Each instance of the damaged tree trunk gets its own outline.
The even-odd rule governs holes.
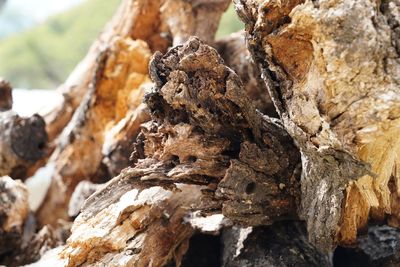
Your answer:
[[[297,204],[299,200],[299,153],[280,125],[257,111],[248,99],[238,76],[224,64],[216,51],[193,37],[184,45],[172,49],[164,56],[156,54],[150,65],[150,74],[156,86],[146,97],[145,101],[151,112],[152,120],[142,126],[143,141],[136,144],[134,156],[137,162],[135,168],[128,168],[87,200],[82,212],[75,221],[71,236],[58,255],[58,262],[64,266],[73,266],[95,262],[112,265],[122,262],[127,266],[134,263],[138,266],[147,266],[151,261],[157,266],[162,266],[172,261],[179,265],[188,243],[196,228],[205,232],[217,232],[223,226],[234,222],[249,225],[270,224],[275,221],[296,218]],[[110,254],[109,247],[116,251]]]
[[[38,261],[31,266],[193,266],[200,262],[212,266],[331,266],[329,255],[337,245],[354,245],[370,256],[369,263],[396,261],[397,245],[392,242],[399,235],[397,230],[370,230],[368,238],[356,237],[372,221],[398,226],[400,205],[398,164],[400,109],[400,65],[399,46],[400,0],[383,1],[295,0],[269,1],[235,0],[234,4],[246,30],[217,41],[213,38],[221,16],[230,2],[226,0],[124,0],[112,21],[65,84],[64,102],[46,117],[49,139],[52,143],[51,156],[44,162],[50,171],[51,184],[44,201],[34,215],[35,228],[26,215],[18,229],[19,236],[29,236],[32,241],[16,242],[15,254],[5,250],[0,263],[18,265]],[[0,142],[2,146],[13,127],[0,118]],[[18,140],[37,141],[25,132],[18,135]],[[373,252],[368,249],[370,245],[383,246]],[[5,175],[13,172],[1,163]],[[69,238],[64,237],[74,219]],[[336,263],[345,257],[335,253]],[[384,242],[373,243],[379,234]],[[8,111],[0,116],[17,116]],[[363,262],[353,253],[355,262]],[[17,146],[30,147],[17,142]]]
[[[13,102],[12,99],[12,88],[9,82],[0,78],[0,177],[3,176],[8,175],[16,179],[21,179],[26,177],[27,169],[40,159],[43,158],[46,153],[48,136],[45,130],[45,123],[41,116],[36,114],[28,118],[23,118],[11,110]]]
[[[48,224],[55,225],[58,219],[68,220],[67,211],[68,203],[75,187],[80,181],[89,179],[97,182],[106,181],[109,176],[117,174],[124,168],[128,166],[132,143],[139,131],[139,125],[149,119],[147,112],[140,104],[144,91],[149,88],[148,67],[148,62],[151,55],[151,49],[166,50],[169,44],[168,40],[178,43],[183,41],[193,34],[198,34],[206,40],[214,37],[216,26],[206,31],[198,27],[198,23],[204,21],[209,10],[214,10],[214,16],[207,21],[211,24],[217,26],[221,15],[228,5],[229,1],[224,0],[201,2],[195,1],[137,1],[127,0],[122,2],[119,10],[110,24],[112,31],[103,33],[99,40],[103,40],[103,35],[107,36],[106,45],[100,53],[96,47],[90,50],[88,57],[92,57],[92,50],[97,52],[97,60],[89,64],[88,72],[93,71],[90,83],[83,78],[79,80],[80,87],[71,87],[75,91],[82,93],[85,84],[90,84],[89,88],[71,120],[61,133],[55,145],[55,149],[47,164],[53,167],[52,182],[44,203],[38,212],[39,221],[44,225]],[[177,5],[181,8],[185,8],[186,12],[172,15]],[[188,26],[178,32],[175,28],[187,22]],[[162,37],[161,32],[169,33],[170,38]],[[80,75],[88,76],[82,70],[77,69]],[[52,122],[47,129],[52,132]],[[68,115],[62,110],[62,116]],[[92,46],[99,47],[97,42]],[[149,31],[143,33],[142,28]],[[58,112],[53,112],[57,117]],[[57,122],[63,121],[57,118]],[[171,22],[172,17],[176,18]]]

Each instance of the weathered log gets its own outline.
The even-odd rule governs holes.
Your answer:
[[[341,1],[331,0],[309,1],[297,0],[275,1],[236,0],[235,4],[239,14],[246,26],[247,40],[254,59],[262,71],[264,80],[283,123],[302,151],[303,173],[301,185],[302,189],[302,200],[301,217],[306,220],[310,238],[320,249],[331,250],[337,243],[350,244],[355,241],[358,229],[365,227],[369,217],[382,222],[387,215],[391,224],[397,225],[399,198],[398,154],[400,146],[398,135],[400,123],[400,75],[398,33],[400,1]]]
[[[164,55],[156,54],[150,66],[150,72],[155,85],[152,91],[146,95],[145,102],[150,109],[152,120],[144,124],[142,130],[143,140],[136,145],[135,166],[124,169],[122,173],[89,198],[74,223],[71,236],[64,247],[48,254],[39,264],[54,260],[61,266],[100,264],[123,266],[135,265],[146,266],[151,262],[156,266],[163,266],[172,260],[179,265],[188,243],[195,230],[214,232],[230,222],[221,213],[234,220],[249,225],[271,223],[277,220],[296,217],[297,204],[299,196],[298,177],[299,154],[292,141],[279,124],[272,121],[257,111],[247,97],[239,78],[232,70],[226,67],[216,51],[196,38],[192,38],[184,46],[177,46]],[[243,178],[243,172],[249,177]]]
[[[270,226],[266,226],[243,228],[237,227],[229,228],[223,231],[222,238],[222,264],[219,266],[230,267],[259,267],[263,266],[276,267],[294,266],[303,267],[309,267],[332,266],[328,255],[322,253],[316,248],[308,242],[306,227],[303,223],[297,222],[279,222]]]
[[[0,176],[9,175],[16,179],[23,178],[27,168],[45,155],[47,140],[47,135],[45,131],[45,124],[43,119],[38,114],[28,118],[22,118],[12,111],[8,111],[6,112],[0,112]]]
[[[145,101],[150,108],[153,119],[158,123],[146,125],[144,147],[145,155],[154,157],[158,160],[176,159],[182,166],[176,166],[171,172],[181,175],[181,179],[196,182],[218,182],[217,196],[225,200],[222,209],[224,214],[231,219],[251,225],[270,223],[276,220],[295,217],[299,195],[298,188],[298,175],[299,155],[288,135],[277,123],[258,112],[247,96],[239,77],[230,69],[226,67],[216,51],[195,38],[191,38],[184,46],[179,46],[171,50],[163,57],[159,54],[155,55],[150,68],[151,77],[156,84],[154,92],[148,94]],[[164,147],[161,153],[156,149]],[[189,167],[194,170],[187,173]]]
[[[9,82],[8,82],[2,78],[0,78],[0,112],[10,110],[12,107],[12,88]]]

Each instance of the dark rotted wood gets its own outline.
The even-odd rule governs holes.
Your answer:
[[[0,113],[0,175],[9,175],[15,178],[23,178],[26,168],[27,168],[45,155],[47,142],[47,134],[45,130],[45,121],[37,114],[27,118],[23,118],[11,111]]]
[[[240,78],[242,80],[244,88],[248,96],[258,110],[267,115],[274,117],[278,117],[275,109],[265,84],[261,78],[261,74],[257,66],[254,62],[248,49],[247,49],[244,31],[240,31],[221,39],[216,42],[215,46],[227,66],[233,69]]]
[[[251,228],[239,228],[225,229],[222,235],[223,253],[223,259],[222,266],[227,267],[260,267],[264,266],[275,267],[285,267],[289,266],[304,267],[318,267],[322,266],[327,267],[331,266],[330,260],[328,255],[321,253],[312,245],[308,241],[305,226],[299,222],[279,222],[269,226],[263,226]]]
[[[334,253],[333,260],[334,266],[341,267],[356,267],[360,266],[367,267],[389,267],[400,266],[400,230],[389,226],[370,226],[368,232],[359,236],[357,240],[357,247],[353,248],[338,247]]]
[[[221,150],[214,160],[218,160],[228,168],[219,180],[216,196],[223,200],[222,210],[224,215],[245,225],[258,225],[267,224],[283,218],[295,218],[299,198],[300,156],[291,139],[278,122],[258,112],[244,89],[239,77],[229,68],[225,66],[222,59],[214,49],[206,45],[196,38],[191,38],[185,45],[175,47],[163,56],[155,55],[150,68],[150,74],[156,85],[154,91],[146,97],[146,101],[156,122],[155,127],[168,129],[175,125],[190,124],[192,135],[199,138],[201,146],[208,147],[213,143]],[[208,159],[209,155],[201,154],[195,149],[182,145],[176,152],[183,153],[172,153],[168,156],[178,155],[179,161],[193,167]],[[146,143],[150,143],[151,138],[149,133]]]

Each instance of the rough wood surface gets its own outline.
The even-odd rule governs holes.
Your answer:
[[[167,43],[169,39],[157,31],[169,31],[171,38],[177,38],[182,42],[194,31],[210,41],[214,38],[216,27],[203,32],[197,32],[198,23],[202,23],[205,19],[205,14],[214,8],[213,15],[209,22],[217,25],[221,15],[228,5],[228,1],[181,1],[191,12],[187,13],[171,14],[175,10],[177,1],[136,1],[129,0],[123,1],[119,10],[109,25],[114,25],[112,30],[104,33],[108,38],[100,36],[102,51],[97,47],[101,45],[96,42],[94,52],[98,57],[95,64],[89,59],[90,67],[86,71],[84,76],[79,76],[80,88],[73,87],[74,91],[82,93],[84,83],[88,84],[89,88],[70,122],[62,131],[55,145],[55,149],[48,162],[56,164],[52,184],[45,200],[45,204],[38,212],[39,220],[44,224],[54,224],[58,218],[67,219],[67,208],[69,199],[76,185],[84,179],[99,180],[103,182],[108,179],[110,174],[115,175],[130,164],[129,156],[131,146],[138,133],[140,124],[150,119],[143,106],[139,107],[143,93],[149,81],[147,71],[149,57],[151,52],[150,48],[164,50],[159,47],[160,37]],[[177,33],[174,27],[180,26],[187,20],[191,21],[191,26]],[[82,83],[82,77],[86,78],[89,70],[95,72],[90,82]],[[146,41],[134,40],[127,38],[115,37],[116,34]],[[54,125],[49,125],[50,139],[52,138]],[[174,16],[178,19],[163,23],[168,18]],[[57,123],[64,121],[56,116]],[[86,57],[93,57],[92,52]],[[62,116],[67,116],[64,109]],[[82,98],[77,96],[76,100]],[[62,105],[62,109],[67,108]]]
[[[355,241],[357,230],[366,226],[369,216],[382,222],[387,215],[391,224],[397,224],[397,215],[399,185],[398,166],[400,98],[399,88],[400,76],[398,37],[399,13],[400,2],[396,0],[390,1],[287,0],[283,1],[248,1],[236,0],[236,7],[240,16],[245,23],[249,47],[256,62],[262,70],[264,80],[285,127],[296,141],[302,152],[303,171],[302,182],[302,203],[301,216],[306,220],[310,239],[322,249],[331,250],[336,243],[349,244]]]
[[[266,86],[261,77],[261,74],[259,69],[253,60],[250,51],[247,49],[244,30],[239,32],[234,33],[217,41],[215,46],[227,66],[233,69],[240,78],[243,84],[248,96],[257,109],[262,112],[262,113],[272,117],[277,117],[277,113],[270,97]]]
[[[268,224],[278,220],[296,217],[299,189],[297,169],[300,157],[290,138],[279,125],[257,111],[248,99],[238,76],[224,64],[217,51],[192,37],[188,42],[171,50],[164,55],[156,54],[150,65],[150,73],[155,85],[151,92],[146,95],[145,100],[153,119],[142,126],[142,138],[138,139],[133,157],[136,166],[124,169],[120,175],[113,179],[86,201],[81,213],[76,219],[66,246],[50,252],[38,264],[54,261],[61,266],[100,264],[120,266],[147,266],[151,261],[154,266],[162,266],[172,261],[179,265],[186,250],[189,240],[196,230],[207,232],[215,232],[231,222],[223,215],[234,221],[250,225]]]
[[[12,88],[9,82],[0,77],[0,112],[10,110],[12,107]]]
[[[47,135],[45,131],[45,124],[43,119],[38,114],[28,118],[22,118],[12,111],[7,111],[5,112],[0,112],[0,176],[9,175],[16,179],[24,177],[27,168],[43,157],[45,154],[47,142]]]

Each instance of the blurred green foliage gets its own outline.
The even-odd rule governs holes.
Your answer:
[[[25,32],[14,35],[0,41],[0,76],[4,77],[10,81],[15,88],[55,88],[66,79],[68,75],[87,52],[90,45],[99,33],[105,24],[112,16],[118,5],[121,0],[87,0],[81,5],[50,18],[43,23]],[[216,37],[221,37],[244,27],[237,17],[232,5],[223,17]]]
[[[220,38],[229,34],[240,30],[244,28],[244,25],[240,20],[237,15],[235,10],[234,9],[233,4],[231,4],[227,11],[224,13],[221,19],[220,25],[216,35],[217,38]]]

